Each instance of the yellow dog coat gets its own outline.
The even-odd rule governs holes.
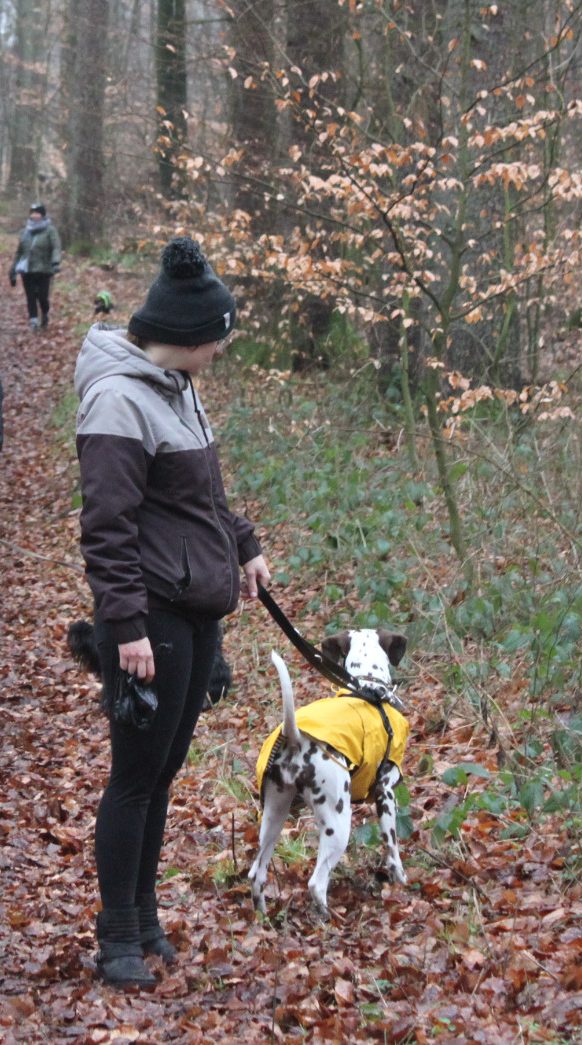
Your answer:
[[[378,708],[361,699],[342,695],[349,694],[349,690],[341,690],[335,696],[318,700],[296,710],[296,722],[300,730],[317,741],[328,744],[348,759],[352,776],[352,799],[356,801],[366,799],[372,789],[381,763],[386,758],[389,740]],[[390,743],[389,758],[400,770],[410,728],[407,719],[396,709],[384,701],[383,706],[393,731],[393,737]],[[282,725],[278,726],[265,741],[258,757],[256,769],[259,792],[262,798],[263,778],[281,735]]]

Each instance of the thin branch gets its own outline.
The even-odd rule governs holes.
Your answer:
[[[6,546],[16,554],[30,557],[54,564],[63,568],[68,568],[80,573],[84,573],[84,567],[77,563],[74,563],[48,557],[21,547],[17,545],[12,541],[6,539],[0,538],[0,543]]]
[[[581,0],[566,19],[556,36],[556,40],[555,44],[546,49],[517,73],[509,77],[505,80],[489,88],[489,94],[497,90],[501,90],[525,76],[530,70],[543,61],[555,50],[559,48],[564,39],[569,23],[575,18],[582,9],[582,0]],[[464,112],[463,115],[467,115],[482,99],[476,98]]]
[[[462,872],[447,860],[442,857],[438,856],[429,850],[421,846],[417,846],[418,851],[423,853],[440,866],[449,870],[460,879],[473,889],[488,903],[489,898],[480,885]]]
[[[543,514],[547,516],[552,522],[572,544],[573,549],[582,548],[582,541],[566,527],[546,503],[511,471],[499,462],[494,460],[483,453],[466,446],[464,451],[470,456],[491,465],[516,487],[520,489],[526,496],[530,498]]]

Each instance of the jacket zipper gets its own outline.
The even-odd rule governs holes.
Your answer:
[[[230,560],[230,545],[228,537],[221,524],[216,507],[213,486],[213,478],[207,455],[205,458],[209,479],[209,484],[213,515],[216,527],[221,536],[227,553],[227,564]],[[190,386],[193,402],[194,410],[204,437],[204,441],[207,448],[211,448],[202,419],[201,412],[198,406],[195,390],[190,375],[186,374],[187,380]],[[196,431],[178,412],[172,403],[160,392],[161,397],[165,400],[180,422],[185,427],[200,441],[200,437]],[[233,585],[232,571],[230,571],[229,603],[232,597]]]
[[[208,458],[206,456],[206,462],[209,479],[211,500],[215,522],[223,540],[227,554],[227,562],[230,562],[230,543],[220,521],[216,507],[214,496],[213,482],[213,478]],[[190,375],[186,375],[190,386],[194,408],[198,421],[203,433],[207,448],[209,449],[210,445],[202,419],[201,412],[198,405],[196,393]],[[229,570],[230,576],[229,603],[232,596],[233,586],[233,582],[232,571]]]

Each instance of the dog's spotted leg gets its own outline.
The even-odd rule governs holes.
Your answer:
[[[400,779],[400,772],[394,764],[388,761],[381,766],[377,776],[375,793],[377,813],[380,823],[381,835],[386,847],[386,871],[390,882],[406,883],[407,879],[400,857],[396,829],[396,805],[394,790]]]
[[[295,792],[293,787],[283,787],[270,779],[266,779],[264,789],[264,807],[259,839],[259,851],[249,873],[249,879],[252,883],[252,897],[255,908],[265,914],[266,908],[264,893],[268,868],[277,842],[291,807]]]
[[[316,784],[311,795],[307,792],[303,795],[311,807],[319,830],[319,846],[316,866],[308,884],[312,899],[323,917],[329,917],[327,902],[327,892],[330,875],[346,850],[349,840],[351,824],[351,789],[348,771],[330,760],[324,753],[317,758],[316,775]]]

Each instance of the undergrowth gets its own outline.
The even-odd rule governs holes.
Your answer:
[[[228,389],[220,430],[221,453],[229,471],[232,503],[258,502],[262,528],[269,534],[275,581],[305,595],[305,613],[321,616],[329,633],[344,627],[392,626],[404,630],[408,638],[407,670],[400,673],[402,683],[424,669],[440,680],[445,694],[441,710],[443,720],[460,709],[478,727],[486,729],[497,748],[499,768],[497,774],[460,764],[443,783],[455,791],[444,812],[428,823],[435,845],[457,838],[465,820],[485,811],[496,818],[508,837],[526,837],[534,820],[561,813],[569,833],[579,834],[582,766],[582,575],[580,569],[582,529],[582,443],[573,421],[537,421],[494,403],[467,415],[449,452],[475,577],[471,586],[450,545],[446,512],[425,424],[420,418],[415,435],[419,468],[411,470],[405,445],[401,407],[393,388],[381,395],[371,366],[350,371],[346,360],[332,372],[315,371],[308,376],[250,365],[234,350],[220,375]],[[69,400],[56,410],[53,422],[63,439],[70,438],[73,410]],[[412,829],[408,794],[401,794],[398,828],[404,838]],[[574,849],[567,873],[580,875],[580,849]],[[477,786],[466,789],[467,774]]]
[[[536,421],[497,404],[468,416],[449,450],[476,580],[470,586],[450,547],[444,504],[424,423],[418,422],[416,437],[420,469],[411,472],[402,435],[403,418],[396,397],[379,394],[370,369],[299,376],[274,370],[264,372],[255,363],[229,381],[229,405],[222,436],[222,451],[231,471],[233,499],[239,504],[251,499],[262,506],[261,524],[276,544],[275,581],[308,592],[305,611],[321,613],[329,633],[346,626],[394,626],[404,629],[409,639],[409,662],[428,663],[446,688],[445,706],[460,706],[499,743],[500,772],[477,792],[453,803],[445,816],[434,822],[433,841],[455,836],[464,820],[481,807],[502,818],[509,836],[527,835],[531,818],[578,808],[582,755],[582,577],[580,573],[582,485],[582,449],[580,435],[572,421]],[[280,531],[292,543],[280,544]]]

